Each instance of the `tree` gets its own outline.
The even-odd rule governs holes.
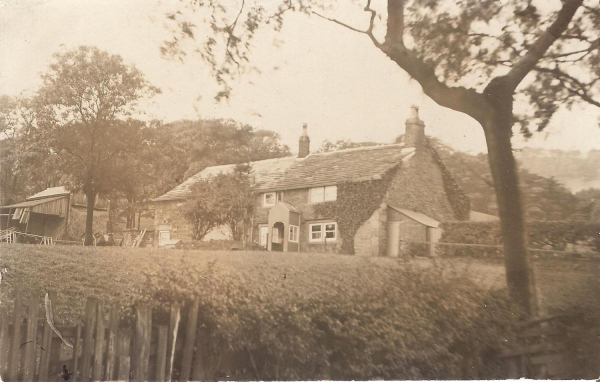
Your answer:
[[[2,96],[0,100],[0,135],[2,149],[0,151],[0,200],[1,204],[16,202],[28,196],[45,188],[55,186],[61,181],[61,176],[58,172],[58,164],[54,154],[47,150],[41,143],[40,137],[36,132],[36,124],[37,120],[33,102],[31,99]]]
[[[61,171],[69,174],[73,188],[82,190],[87,198],[87,210],[85,244],[90,246],[93,242],[92,222],[96,197],[99,193],[105,193],[115,185],[112,179],[114,172],[113,166],[119,157],[131,152],[140,144],[139,133],[139,124],[130,119],[138,100],[154,95],[158,90],[147,83],[142,73],[134,67],[125,65],[121,57],[104,52],[96,48],[83,46],[70,51],[54,55],[54,61],[43,78],[43,84],[36,97],[36,107],[38,131],[44,143],[50,152],[56,153],[61,163]]]
[[[246,164],[238,164],[231,173],[222,173],[201,181],[192,186],[192,195],[184,206],[184,214],[192,226],[193,240],[200,240],[214,228],[220,225],[226,225],[229,229],[234,240],[242,240],[246,246],[248,229],[250,225],[250,220],[254,206],[254,195],[250,184],[251,166]]]
[[[376,10],[371,0],[364,0],[365,27],[354,26],[323,13],[335,9],[334,2],[312,2],[308,0],[281,0],[276,9],[268,10],[261,6],[249,6],[242,0],[241,8],[233,9],[225,1],[189,2],[185,7],[200,11],[193,13],[179,10],[168,15],[177,27],[174,37],[161,48],[165,55],[181,57],[187,41],[202,38],[206,33],[194,33],[196,20],[209,20],[211,32],[197,49],[202,59],[211,67],[217,82],[223,87],[216,98],[228,97],[231,91],[231,81],[245,72],[251,57],[252,41],[260,28],[271,27],[280,31],[286,13],[296,11],[328,20],[347,30],[364,35],[382,55],[391,60],[421,85],[424,93],[441,106],[469,115],[481,125],[486,138],[489,162],[501,220],[508,288],[511,296],[526,312],[535,313],[535,291],[528,254],[518,173],[511,145],[513,126],[518,126],[526,136],[531,134],[530,125],[542,131],[556,111],[562,106],[569,107],[578,101],[599,107],[597,83],[600,79],[600,5],[594,0],[557,0],[539,9],[538,2],[530,0],[466,0],[455,2],[436,0],[387,0],[387,11]],[[512,111],[515,97],[529,103],[530,115],[517,115]]]

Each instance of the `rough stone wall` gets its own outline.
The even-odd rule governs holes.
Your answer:
[[[434,160],[429,148],[422,146],[416,149],[415,155],[406,162],[403,163],[394,175],[384,201],[388,204],[399,208],[403,208],[422,213],[439,221],[455,220],[453,210],[444,189],[442,172],[438,165]]]
[[[385,209],[379,207],[372,215],[357,231],[354,237],[354,246],[355,254],[361,256],[385,256],[387,249],[387,214]]]
[[[193,233],[190,225],[185,218],[182,209],[184,201],[181,200],[158,202],[154,204],[155,218],[154,226],[157,237],[158,237],[158,226],[170,226],[171,230],[171,239],[179,239],[183,241],[191,241]]]

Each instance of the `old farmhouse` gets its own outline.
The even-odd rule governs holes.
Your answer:
[[[24,201],[10,205],[0,206],[0,230],[13,229],[20,233],[18,240],[40,243],[40,239],[53,240],[80,240],[85,231],[86,209],[87,200],[83,194],[69,192],[64,186],[48,188],[29,197]],[[95,203],[94,222],[94,232],[106,232],[108,217],[109,201],[99,197]]]
[[[418,108],[413,107],[411,116],[406,122],[406,131],[404,143],[350,149],[324,153],[310,153],[310,141],[305,125],[299,141],[299,153],[297,157],[288,157],[252,162],[252,180],[256,198],[253,221],[249,234],[253,242],[271,251],[298,252],[337,252],[373,256],[397,256],[416,244],[435,241],[439,236],[439,222],[451,220],[469,220],[469,201],[452,177],[433,148],[429,145],[424,132],[425,125],[418,115]],[[235,164],[208,167],[165,194],[154,200],[156,245],[163,246],[175,240],[188,241],[191,236],[191,231],[180,210],[194,183],[220,173],[232,172],[235,168]]]

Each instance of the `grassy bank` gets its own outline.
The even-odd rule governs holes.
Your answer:
[[[502,265],[454,259],[404,261],[390,258],[370,258],[325,254],[111,248],[55,247],[16,245],[1,245],[0,265],[9,269],[0,289],[0,297],[9,310],[15,284],[24,283],[27,295],[36,294],[41,297],[47,289],[57,291],[55,317],[60,324],[81,322],[86,298],[91,295],[108,302],[118,302],[122,307],[122,324],[131,323],[131,305],[140,300],[151,303],[156,308],[153,322],[158,323],[166,317],[166,308],[173,302],[187,303],[197,296],[201,302],[199,324],[207,343],[205,363],[214,367],[209,374],[214,377],[221,370],[229,370],[241,378],[252,366],[254,379],[378,379],[501,378],[503,370],[496,357],[501,345],[510,344],[515,317],[503,293],[504,275]],[[549,263],[553,266],[538,269],[538,284],[547,300],[549,294],[594,295],[589,289],[589,264],[578,267]]]

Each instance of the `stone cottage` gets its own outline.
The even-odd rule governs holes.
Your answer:
[[[417,107],[413,107],[411,116],[406,122],[406,135],[403,143],[357,148],[324,153],[310,153],[310,141],[305,124],[300,138],[298,156],[264,160],[251,163],[253,188],[256,196],[254,214],[249,234],[253,242],[271,251],[298,252],[333,252],[372,256],[397,256],[413,247],[436,241],[439,236],[439,222],[451,220],[469,220],[469,201],[426,139],[423,122],[419,117]],[[208,167],[165,194],[153,200],[155,208],[155,231],[158,239],[156,245],[161,246],[173,239],[190,240],[191,231],[180,210],[194,183],[218,174],[233,171],[236,164]]]

